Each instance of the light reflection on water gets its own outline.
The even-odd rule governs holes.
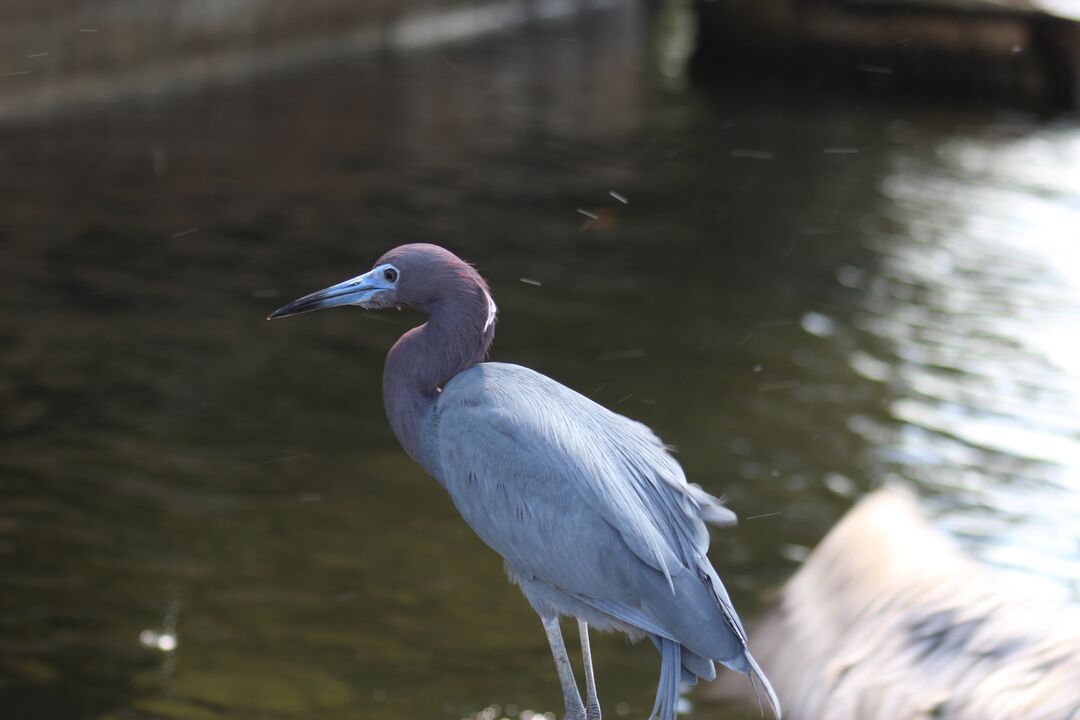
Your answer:
[[[1060,581],[1080,594],[1080,172],[1080,135],[1074,127],[1044,128],[1029,136],[1013,135],[1007,127],[990,127],[973,136],[946,137],[934,144],[934,155],[900,154],[882,183],[884,227],[876,229],[874,247],[884,258],[877,273],[865,281],[864,313],[854,319],[860,330],[888,341],[888,355],[871,358],[859,351],[851,364],[865,376],[890,383],[895,395],[888,408],[901,430],[895,451],[898,470],[933,492],[943,525],[970,542],[980,556],[999,565]],[[917,146],[926,140],[916,131],[905,141]]]
[[[353,59],[238,87],[3,132],[0,172],[2,266],[0,464],[0,705],[30,717],[144,719],[470,717],[493,706],[555,710],[559,691],[541,626],[490,553],[463,526],[446,497],[400,452],[383,419],[378,379],[386,349],[415,316],[328,313],[268,326],[264,315],[285,300],[355,273],[397,241],[443,242],[481,265],[502,308],[495,358],[532,366],[654,427],[677,450],[689,477],[728,499],[744,520],[736,530],[715,534],[713,557],[742,612],[750,616],[857,497],[892,473],[917,482],[945,525],[989,559],[1068,586],[1078,578],[1078,267],[1078,131],[1019,118],[999,124],[970,112],[885,105],[739,81],[706,91],[670,80],[670,56],[658,71],[641,15],[624,11],[489,43],[372,63]],[[641,716],[651,707],[659,660],[653,650],[601,635],[593,644],[607,714]],[[689,717],[742,717],[690,697]],[[583,231],[580,207],[603,219]]]

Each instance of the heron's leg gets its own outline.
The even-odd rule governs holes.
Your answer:
[[[558,617],[541,617],[552,653],[562,688],[565,708],[565,720],[586,720],[586,714],[573,673],[570,661],[564,643]]]
[[[588,626],[584,620],[578,619],[578,623],[586,683],[587,699],[586,716],[587,720],[601,720],[601,710],[597,693],[591,655]]]

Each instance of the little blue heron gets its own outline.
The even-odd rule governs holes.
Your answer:
[[[734,525],[736,516],[715,498],[688,482],[681,468],[651,430],[530,369],[512,364],[483,362],[493,339],[497,308],[483,279],[475,269],[444,248],[429,244],[409,244],[390,250],[366,273],[301,298],[271,313],[271,319],[342,305],[374,309],[412,307],[428,315],[428,322],[405,333],[387,354],[383,380],[384,403],[391,427],[406,452],[446,488],[459,512],[481,539],[504,558],[507,570],[542,620],[562,687],[566,720],[601,720],[587,627],[621,630],[633,638],[649,637],[661,653],[663,665],[652,716],[675,720],[681,683],[715,679],[714,660],[761,682],[777,719],[781,711],[773,689],[748,650],[746,633],[721,581],[706,555],[710,539],[705,524]],[[588,704],[582,701],[560,629],[560,615],[578,619]]]

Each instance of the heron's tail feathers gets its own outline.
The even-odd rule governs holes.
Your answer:
[[[649,717],[661,720],[676,720],[678,708],[680,685],[683,674],[682,661],[681,657],[682,647],[678,642],[665,638],[653,638],[659,644],[662,657],[661,673],[655,702]]]
[[[769,705],[776,720],[781,720],[782,716],[782,711],[779,699],[765,674],[749,652],[746,650],[745,655],[750,667],[749,672],[747,673],[756,696],[756,687],[755,682],[759,682],[765,691]]]

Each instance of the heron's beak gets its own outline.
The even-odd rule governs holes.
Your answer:
[[[344,305],[356,305],[366,307],[376,296],[394,288],[390,283],[381,278],[381,274],[374,270],[298,299],[274,311],[266,319],[274,319]]]

